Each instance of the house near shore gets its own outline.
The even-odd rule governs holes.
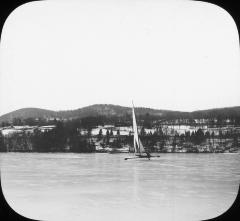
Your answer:
[[[38,130],[42,132],[46,132],[51,130],[55,128],[56,127],[55,125],[41,126],[31,126],[25,125],[23,126],[12,126],[1,128],[0,129],[1,134],[4,136],[10,136],[14,134],[21,134],[25,133],[26,134],[30,134],[34,133],[35,130]]]

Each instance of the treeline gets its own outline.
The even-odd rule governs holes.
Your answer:
[[[1,134],[0,139],[0,152],[11,151],[22,151],[45,152],[63,152],[67,151],[74,152],[91,152],[95,151],[95,146],[92,141],[90,136],[83,136],[78,132],[77,128],[71,127],[61,122],[57,122],[56,127],[50,131],[42,132],[37,129],[35,129],[33,133],[24,133],[26,132],[12,134],[12,135],[4,137]]]
[[[102,115],[96,116],[90,116],[81,118],[69,119],[63,119],[55,118],[50,120],[46,118],[13,118],[11,122],[7,121],[4,121],[0,123],[0,127],[15,126],[22,126],[26,125],[30,126],[34,126],[39,125],[37,126],[55,125],[60,121],[64,123],[65,124],[71,125],[84,128],[92,128],[101,125],[103,126],[109,124],[117,126],[130,126],[132,122],[130,113],[123,116],[106,116]]]
[[[24,119],[20,118],[13,118],[12,122],[1,122],[0,127],[17,126],[22,126],[26,125],[31,126],[36,126],[56,125],[59,121],[71,127],[73,126],[81,128],[92,128],[102,125],[100,126],[108,125],[112,125],[116,127],[122,126],[126,126],[128,127],[132,125],[132,118],[131,114],[126,114],[122,116],[106,116],[102,115],[96,116],[91,116],[82,118],[68,119],[69,120],[63,119],[51,119],[51,120],[44,118],[28,118]],[[150,129],[154,127],[160,127],[163,125],[188,125],[193,126],[206,125],[209,127],[222,127],[230,125],[236,127],[240,126],[240,117],[233,117],[233,118],[217,116],[216,118],[199,118],[201,117],[195,119],[191,118],[175,118],[171,116],[165,117],[147,114],[137,116],[138,125]],[[204,120],[201,122],[197,122],[194,120]]]
[[[109,147],[114,148],[119,148],[127,146],[131,149],[133,148],[133,136],[131,132],[129,135],[121,135],[119,129],[115,135],[114,135],[112,130],[107,130],[106,134],[103,135],[101,128],[98,135],[94,136],[91,133],[92,127],[88,127],[88,122],[85,126],[85,128],[81,127],[78,121],[74,121],[74,124],[69,122],[57,122],[55,128],[49,131],[45,132],[35,129],[33,133],[27,133],[25,132],[12,134],[12,135],[3,137],[0,133],[0,151],[3,152],[9,151],[50,152],[96,152],[96,145],[99,145],[103,148]],[[226,150],[239,150],[240,146],[240,134],[235,131],[224,133],[220,130],[218,134],[212,133],[208,131],[204,132],[201,128],[191,133],[189,131],[182,134],[175,133],[175,135],[165,134],[160,126],[154,133],[153,132],[146,133],[145,127],[142,127],[139,136],[144,146],[153,152],[177,152],[182,149],[186,150],[186,152],[201,152],[201,149],[207,147],[206,152],[223,152]],[[88,128],[86,134],[82,134],[80,130]]]

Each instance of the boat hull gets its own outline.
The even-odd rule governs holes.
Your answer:
[[[129,157],[125,158],[125,160],[132,159],[143,158],[151,160],[149,159],[151,158],[157,158],[161,156],[157,155],[159,156],[149,156],[151,157],[141,155],[137,155],[133,157]]]

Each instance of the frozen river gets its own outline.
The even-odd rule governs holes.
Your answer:
[[[153,221],[164,220],[189,221],[213,218],[225,212],[233,203],[237,194],[240,181],[240,154],[197,154],[183,153],[175,154],[171,153],[161,154],[161,158],[155,158],[151,160],[141,159],[124,161],[124,157],[129,154],[114,154],[100,153],[84,154],[62,153],[1,153],[1,179],[4,196],[11,207],[17,212],[26,217],[41,220],[87,220],[102,220],[106,221],[115,220],[149,220]]]

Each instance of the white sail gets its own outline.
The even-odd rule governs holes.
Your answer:
[[[133,121],[133,126],[134,138],[133,143],[134,141],[134,148],[135,154],[140,154],[144,152],[145,152],[144,148],[138,136],[138,130],[136,120],[134,109],[134,104],[132,109]]]
[[[134,109],[134,105],[132,109],[133,125],[134,139],[133,141],[134,145],[134,149],[135,153],[136,153],[140,152],[138,151],[139,147],[138,149],[139,145],[139,141],[137,127],[135,115]]]
[[[145,151],[145,150],[142,143],[140,139],[139,140],[139,151],[140,153],[144,153]]]
[[[134,151],[136,156],[134,157],[129,157],[125,158],[125,160],[139,158],[148,158],[150,160],[151,157],[161,157],[159,156],[151,156],[149,152],[147,151],[149,150],[145,150],[141,141],[138,136],[138,130],[136,120],[134,109],[134,104],[132,108],[133,125],[134,138],[133,139],[134,147]]]

